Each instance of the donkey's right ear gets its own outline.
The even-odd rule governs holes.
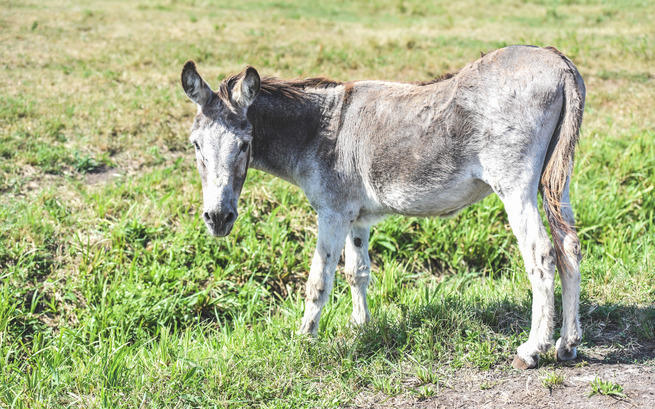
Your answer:
[[[211,98],[212,93],[211,89],[198,73],[194,61],[187,61],[181,73],[181,80],[183,88],[186,94],[192,101],[201,106],[203,106],[208,103]]]

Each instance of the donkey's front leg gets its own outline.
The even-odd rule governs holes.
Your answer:
[[[355,325],[360,325],[369,321],[370,315],[367,304],[366,295],[367,289],[370,279],[370,260],[368,250],[368,245],[370,230],[369,225],[364,225],[355,223],[352,227],[346,239],[345,252],[345,275],[351,290],[353,310],[351,317],[351,323]]]
[[[318,217],[318,236],[317,245],[312,262],[311,268],[306,287],[306,301],[304,315],[300,329],[300,333],[316,335],[322,309],[328,298],[333,286],[335,271],[350,225],[348,218],[334,212],[321,211]]]

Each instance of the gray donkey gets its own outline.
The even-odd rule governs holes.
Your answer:
[[[586,86],[573,63],[553,47],[512,46],[489,53],[459,71],[425,83],[402,83],[379,81],[340,82],[319,78],[300,80],[261,79],[252,66],[222,82],[217,91],[212,91],[189,60],[180,75],[185,93],[199,108],[190,133],[203,186],[205,224],[214,236],[225,236],[230,232],[237,217],[237,203],[249,166],[270,173],[301,187],[318,215],[318,240],[306,287],[306,304],[300,332],[316,335],[321,311],[333,286],[335,270],[345,243],[345,274],[352,293],[352,322],[359,325],[369,320],[366,292],[370,277],[368,245],[370,227],[386,215],[396,213],[415,216],[449,216],[494,192],[501,198],[518,243],[533,291],[532,320],[528,341],[519,346],[513,365],[519,369],[535,368],[540,354],[552,346],[554,312],[554,278],[556,265],[562,282],[563,324],[556,345],[558,360],[573,360],[582,335],[578,319],[581,253],[569,197],[569,181],[584,108]],[[553,247],[538,212],[537,191],[542,193],[545,212],[552,231]]]

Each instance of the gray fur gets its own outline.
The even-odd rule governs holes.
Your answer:
[[[559,268],[563,283],[564,323],[557,346],[560,359],[573,358],[581,335],[578,318],[579,278],[579,246],[568,196],[569,178],[584,106],[585,90],[581,77],[570,60],[554,49],[525,46],[512,46],[489,53],[457,72],[433,81],[413,84],[376,81],[339,82],[318,78],[290,81],[262,78],[251,68],[222,82],[217,92],[209,94],[193,63],[186,64],[181,78],[186,93],[200,108],[190,138],[199,145],[198,166],[203,182],[207,226],[214,235],[226,235],[235,221],[224,214],[236,214],[236,203],[247,168],[234,146],[247,143],[250,166],[274,174],[301,187],[318,214],[318,241],[306,289],[306,308],[300,332],[316,333],[321,311],[331,290],[338,257],[345,245],[346,273],[353,297],[353,322],[360,324],[369,318],[365,289],[369,281],[368,235],[371,224],[391,213],[425,216],[448,216],[494,192],[502,199],[520,247],[534,291],[531,337],[518,349],[516,367],[535,367],[538,354],[546,351],[551,344],[554,309],[553,294],[555,263]],[[538,190],[541,189],[555,244],[555,254],[536,207]]]

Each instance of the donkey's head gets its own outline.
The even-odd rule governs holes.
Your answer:
[[[255,68],[249,67],[239,74],[223,81],[218,92],[214,92],[199,75],[193,62],[189,61],[185,65],[181,75],[182,85],[186,94],[198,107],[198,112],[191,130],[190,141],[195,147],[198,170],[201,176],[204,202],[203,211],[203,218],[210,232],[216,236],[226,236],[230,232],[237,217],[237,203],[247,172],[251,151],[252,127],[247,119],[246,112],[258,94],[260,86],[260,78]]]

